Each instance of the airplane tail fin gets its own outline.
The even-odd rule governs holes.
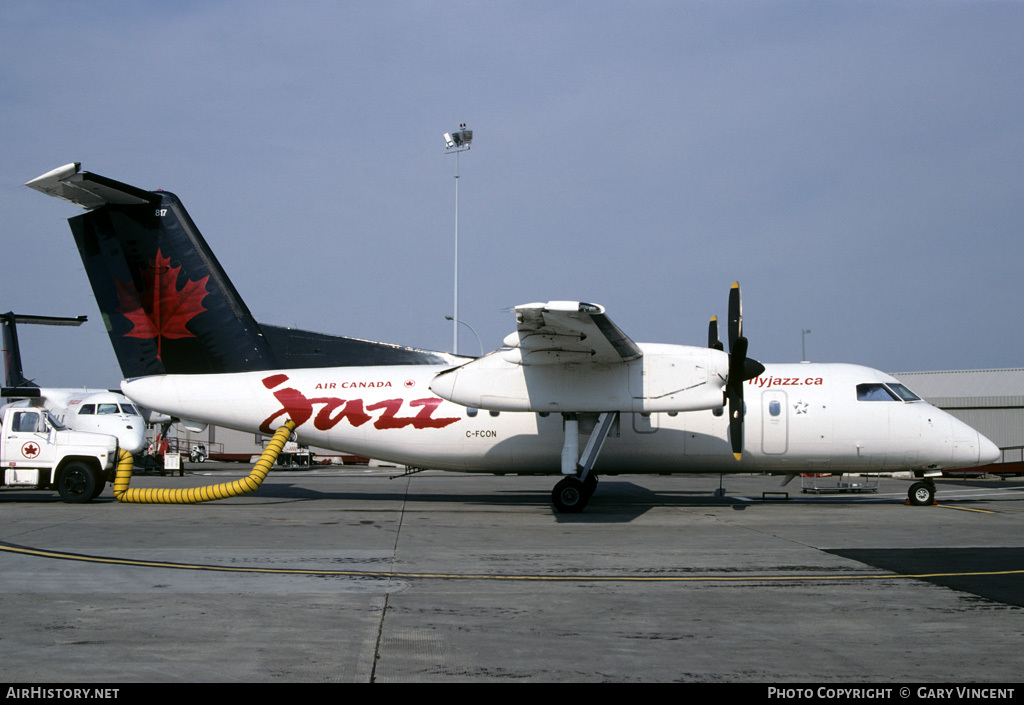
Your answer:
[[[296,367],[439,363],[450,356],[415,349],[265,325],[256,322],[177,196],[167,191],[147,191],[81,170],[76,162],[40,176],[27,186],[86,208],[87,213],[68,219],[123,374],[128,378],[159,374],[194,374],[255,371]]]
[[[19,345],[17,335],[15,314],[11,311],[0,316],[3,327],[3,348],[5,369],[4,388],[28,387],[35,386],[24,377]]]
[[[79,326],[87,320],[87,316],[79,316],[75,318],[26,315],[9,312],[0,315],[0,324],[3,328],[2,332],[5,370],[4,377],[4,396],[14,395],[18,389],[38,389],[38,385],[24,376],[19,342],[17,332],[17,324],[68,325]]]

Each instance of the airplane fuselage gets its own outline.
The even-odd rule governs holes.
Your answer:
[[[421,468],[474,472],[559,474],[564,433],[561,413],[501,412],[473,409],[443,400],[429,391],[431,380],[447,366],[413,365],[282,370],[212,375],[164,375],[124,381],[121,389],[138,404],[180,417],[247,431],[270,433],[288,418],[295,420],[302,443]],[[865,388],[897,383],[892,377],[871,368],[842,364],[768,364],[763,375],[745,382],[746,431],[742,461],[737,461],[730,452],[727,415],[721,410],[620,414],[596,464],[599,473],[770,472],[774,473],[933,471],[990,462],[998,458],[998,449],[972,428],[926,402],[888,397],[859,398],[858,384]],[[590,432],[584,415],[580,432]]]

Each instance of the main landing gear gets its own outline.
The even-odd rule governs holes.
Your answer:
[[[577,414],[564,414],[565,437],[561,457],[561,470],[564,477],[553,488],[551,496],[554,508],[560,513],[577,513],[583,510],[596,489],[599,479],[592,469],[599,453],[614,423],[616,416],[616,412],[603,412],[598,416],[597,423],[583,452],[582,457],[578,455],[579,421]]]
[[[559,513],[577,513],[583,510],[596,489],[598,482],[598,476],[592,472],[583,480],[576,476],[569,476],[564,478],[557,483],[552,491],[552,504]]]

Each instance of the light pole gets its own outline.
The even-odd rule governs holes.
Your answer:
[[[481,358],[483,354],[482,342],[474,328],[464,321],[458,320],[451,316],[446,315],[445,318],[446,320],[455,321],[457,324],[460,323],[467,326],[477,339]]]
[[[456,154],[455,183],[455,244],[454,267],[454,314],[452,318],[453,322],[453,353],[458,355],[458,305],[459,301],[458,290],[458,252],[459,232],[458,228],[459,214],[459,153],[469,150],[473,137],[473,131],[466,129],[466,124],[462,123],[459,130],[449,133],[444,133],[446,154]]]
[[[804,328],[801,332],[802,350],[802,355],[801,362],[807,362],[807,359],[805,345],[805,336],[813,331]]]

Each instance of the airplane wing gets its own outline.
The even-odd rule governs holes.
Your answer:
[[[506,361],[523,365],[545,365],[569,363],[624,363],[639,359],[643,354],[640,348],[607,317],[603,306],[583,302],[554,301],[546,303],[533,303],[515,307],[517,330],[505,338],[501,355]]]
[[[661,345],[638,345],[611,322],[602,306],[581,302],[554,301],[516,306],[517,330],[504,339],[504,347],[488,355],[439,373],[432,381],[429,389],[442,398],[469,407],[498,411],[575,412],[625,412],[686,411],[721,407],[728,366],[728,354],[711,348]]]

